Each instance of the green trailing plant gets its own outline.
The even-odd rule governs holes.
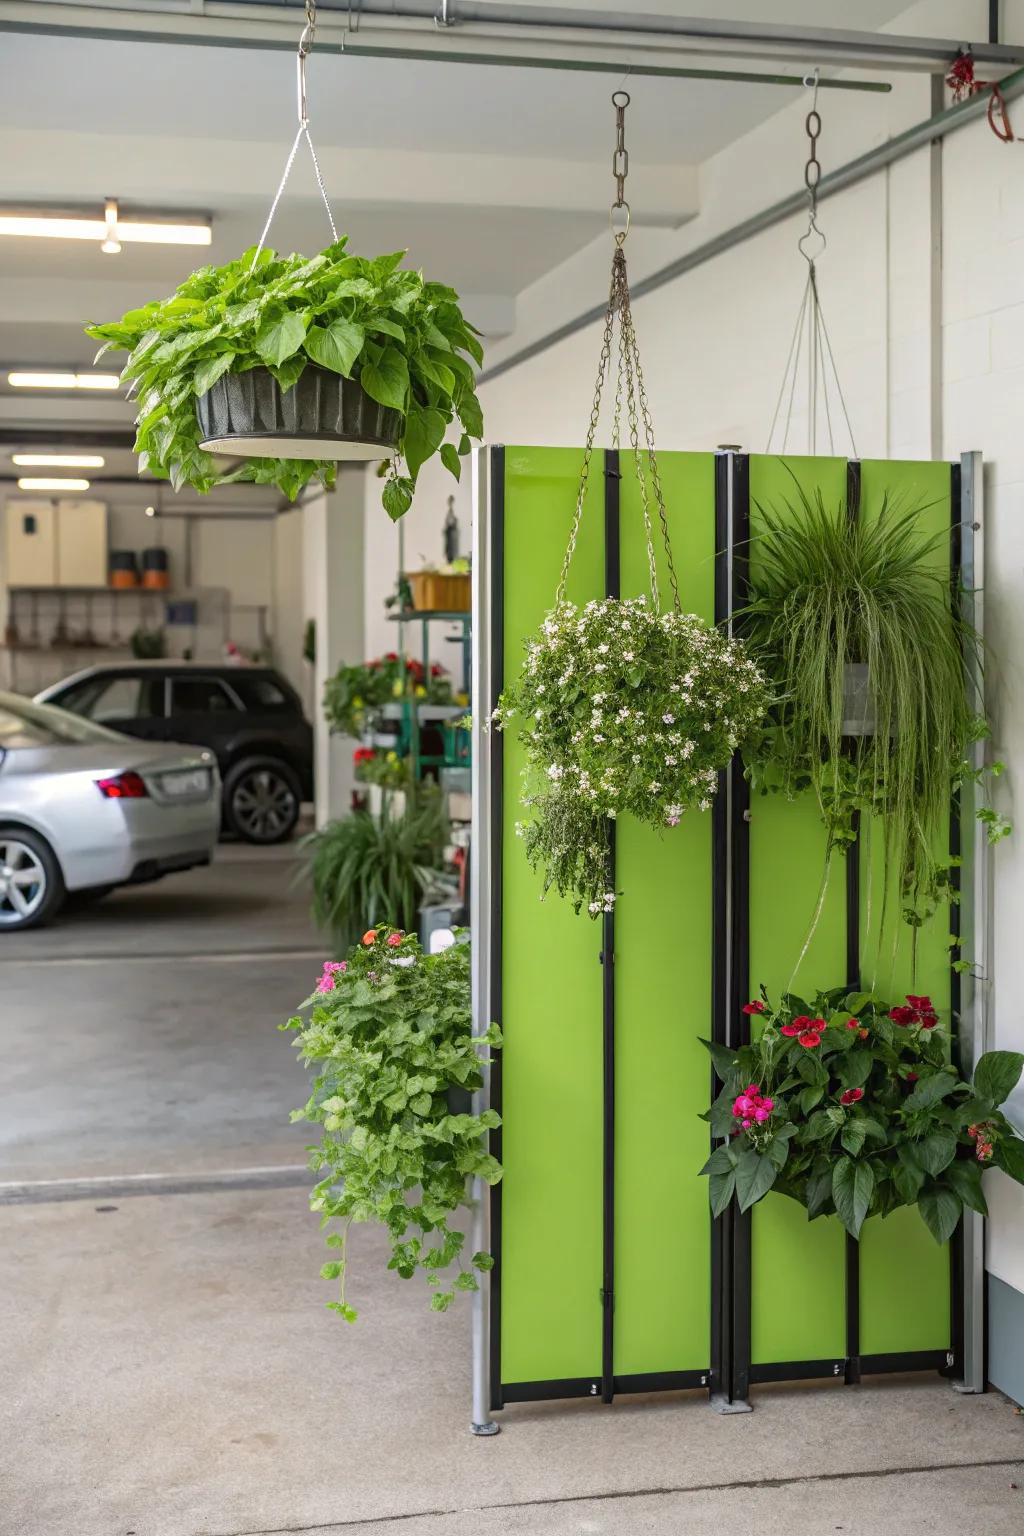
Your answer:
[[[321,1268],[322,1277],[340,1282],[339,1298],[327,1305],[348,1323],[358,1316],[346,1297],[348,1231],[353,1222],[378,1221],[387,1232],[391,1251],[388,1267],[406,1280],[421,1271],[432,1289],[431,1309],[445,1312],[459,1293],[478,1290],[477,1272],[492,1268],[491,1255],[480,1251],[464,1259],[465,1236],[451,1220],[470,1200],[469,1181],[476,1176],[493,1185],[501,1178],[501,1167],[486,1149],[486,1132],[502,1123],[493,1109],[479,1115],[452,1111],[451,1100],[480,1088],[487,1049],[502,1043],[497,1025],[472,1037],[468,944],[457,943],[435,955],[424,954],[415,938],[385,924],[369,929],[343,961],[326,961],[314,993],[281,1029],[296,1031],[299,1057],[317,1074],[307,1103],[291,1117],[320,1127],[320,1142],[311,1149],[310,1167],[320,1176],[310,1198],[335,1256]]]
[[[852,846],[860,813],[873,817],[882,848],[885,892],[895,876],[906,921],[918,927],[951,892],[949,859],[939,850],[954,788],[973,776],[969,751],[987,729],[968,696],[964,663],[981,669],[980,641],[964,618],[945,571],[948,534],[921,535],[918,509],[901,510],[886,499],[876,517],[849,518],[843,506],[827,507],[819,490],[810,498],[801,490],[785,516],[759,505],[754,539],[750,601],[738,617],[739,630],[776,691],[766,730],[744,753],[749,776],[757,792],[813,793],[827,831],[826,877],[832,853]],[[867,690],[851,696],[849,664],[867,665]],[[1010,828],[988,809],[980,812],[994,841]]]
[[[757,1020],[758,1038],[736,1051],[706,1041],[723,1087],[707,1116],[713,1136],[726,1138],[705,1164],[713,1213],[720,1215],[734,1197],[744,1211],[773,1189],[805,1205],[810,1219],[834,1213],[856,1239],[866,1218],[913,1204],[938,1243],[950,1239],[964,1208],[987,1214],[981,1175],[992,1165],[1024,1184],[1024,1142],[1000,1109],[1021,1078],[1024,1054],[999,1050],[983,1054],[968,1081],[951,1062],[951,1042],[929,997],[912,995],[893,1007],[867,993],[839,988],[817,994],[812,1003],[790,994],[775,1008],[765,993],[743,1010]]]
[[[284,392],[292,388],[310,364],[358,380],[371,399],[402,414],[399,451],[405,470],[392,462],[382,491],[383,506],[394,520],[408,510],[421,466],[436,453],[457,479],[471,439],[483,436],[482,414],[474,389],[474,364],[483,360],[477,331],[463,318],[455,291],[400,266],[404,251],[370,259],[348,255],[344,237],[311,259],[254,248],[222,267],[205,266],[192,274],[171,297],[127,312],[119,322],[87,326],[87,334],[103,343],[99,356],[110,349],[129,353],[122,377],[139,403],[136,446],[140,471],[206,492],[219,484],[243,481],[275,485],[291,499],[315,476],[327,487],[335,482],[333,462],[258,457],[230,467],[201,449],[195,403],[224,373],[266,367]],[[456,420],[462,428],[457,443],[444,441]]]
[[[366,924],[388,923],[403,928],[414,928],[422,895],[439,865],[448,834],[442,798],[434,785],[422,784],[406,794],[404,810],[395,812],[389,791],[384,792],[381,812],[357,811],[309,835],[302,844],[308,854],[313,893],[313,914],[318,925],[333,932],[341,946],[350,943]]]
[[[544,870],[544,893],[553,885],[593,918],[613,909],[617,893],[609,888],[608,822],[627,812],[660,829],[675,827],[689,808],[708,810],[717,789],[719,771],[760,726],[769,699],[764,679],[743,648],[707,626],[698,616],[674,610],[658,614],[645,598],[592,600],[582,608],[561,601],[546,618],[539,633],[526,642],[526,666],[504,693],[492,720],[502,730],[516,721],[527,758],[523,801],[529,814],[517,827],[531,864]]]

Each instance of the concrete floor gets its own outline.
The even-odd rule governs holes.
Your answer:
[[[304,1077],[274,1026],[308,991],[324,948],[310,929],[289,858],[226,850],[221,866],[115,897],[89,914],[0,946],[0,1030],[7,1069],[0,1129],[0,1176],[17,1204],[0,1204],[0,1352],[0,1536],[499,1536],[692,1536],[765,1533],[1018,1536],[1024,1525],[1024,1420],[1000,1394],[965,1399],[934,1378],[759,1390],[753,1415],[720,1419],[697,1395],[515,1407],[504,1413],[502,1436],[481,1442],[468,1435],[468,1308],[438,1318],[427,1310],[425,1288],[387,1274],[377,1233],[356,1230],[350,1291],[364,1316],[348,1329],[322,1308],[330,1287],[316,1276],[324,1252],[302,1188],[251,1189],[245,1169],[297,1165],[305,1133],[287,1126],[287,1111],[304,1097]],[[200,1192],[127,1195],[122,1176],[156,1172],[186,1190],[194,1174],[223,1174],[222,1187]],[[68,1200],[49,1181],[110,1175],[115,1194]]]

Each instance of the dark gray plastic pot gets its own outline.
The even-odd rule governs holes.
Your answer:
[[[291,390],[283,391],[268,369],[256,368],[240,373],[227,372],[195,403],[205,451],[243,457],[369,460],[394,455],[403,425],[400,411],[380,406],[367,395],[358,380],[347,379],[338,374],[309,364]]]

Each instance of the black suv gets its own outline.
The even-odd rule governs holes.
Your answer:
[[[297,693],[278,671],[263,666],[234,666],[191,662],[157,661],[95,665],[39,693],[37,701],[53,704],[128,735],[206,747],[215,753],[223,781],[224,826],[246,841],[259,844],[279,843],[290,837],[298,819],[301,801],[312,797],[313,734]]]

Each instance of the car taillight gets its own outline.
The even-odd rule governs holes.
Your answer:
[[[144,781],[138,773],[130,770],[114,776],[97,780],[96,784],[104,798],[112,799],[123,798],[140,798],[148,796],[148,790]]]

